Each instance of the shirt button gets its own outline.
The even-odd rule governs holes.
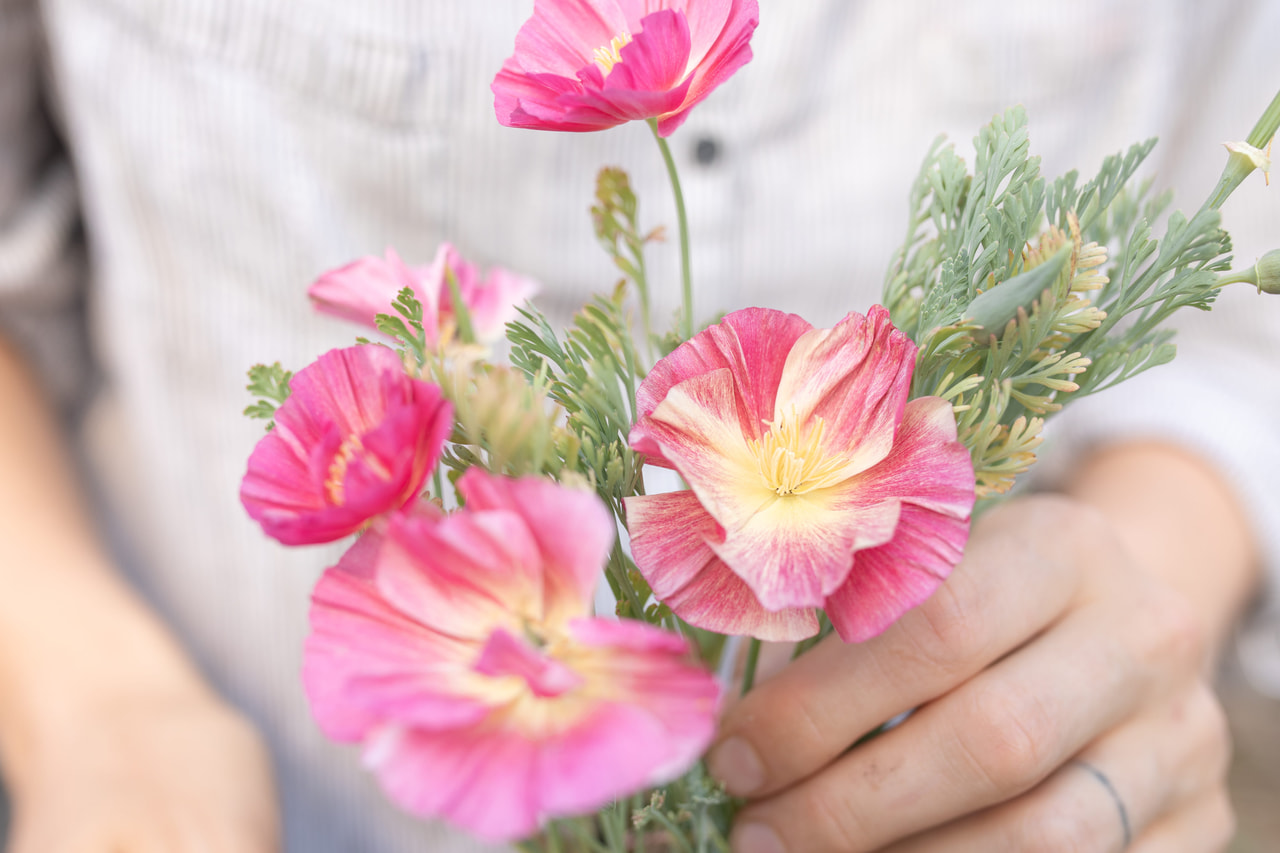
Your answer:
[[[721,155],[721,145],[717,140],[711,137],[702,137],[695,143],[694,154],[696,162],[702,166],[711,166]]]

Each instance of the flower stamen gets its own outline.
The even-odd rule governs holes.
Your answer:
[[[798,495],[833,485],[843,480],[842,470],[846,460],[836,457],[830,457],[823,451],[822,442],[826,424],[821,417],[812,417],[812,426],[805,435],[802,430],[796,410],[792,408],[775,421],[769,422],[770,430],[760,440],[748,442],[757,457],[759,471],[767,487],[779,496]]]
[[[615,65],[622,61],[620,53],[622,48],[633,41],[631,34],[625,32],[611,39],[610,44],[596,49],[593,54],[595,62],[600,69],[603,75],[607,77]]]

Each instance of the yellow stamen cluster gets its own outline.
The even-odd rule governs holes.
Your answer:
[[[342,505],[345,499],[344,490],[344,481],[346,473],[352,459],[364,449],[359,435],[353,434],[346,439],[339,448],[332,461],[324,485],[326,493],[332,502],[337,505]]]
[[[610,44],[596,49],[594,53],[594,61],[601,70],[602,74],[607,77],[615,65],[622,61],[620,50],[633,40],[630,34],[625,32],[611,39]]]
[[[833,485],[844,479],[841,474],[845,460],[828,456],[821,447],[826,422],[816,416],[807,434],[802,428],[796,411],[793,407],[774,422],[769,422],[770,430],[760,440],[748,442],[757,459],[759,471],[767,487],[779,496],[797,495]]]

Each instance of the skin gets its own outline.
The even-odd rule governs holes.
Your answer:
[[[878,638],[849,646],[833,637],[762,684],[728,711],[709,763],[731,792],[751,798],[730,839],[735,853],[892,851],[896,853],[1048,850],[1119,851],[1124,835],[1117,805],[1102,783],[1072,760],[1084,760],[1104,773],[1126,805],[1137,853],[1202,853],[1227,848],[1234,826],[1224,780],[1231,752],[1223,714],[1207,680],[1211,662],[1258,579],[1258,555],[1243,513],[1214,469],[1177,447],[1135,442],[1095,453],[1060,494],[1016,499],[984,516],[975,526],[964,560],[938,593]],[[849,745],[887,719],[914,707],[915,713],[898,727],[851,750]]]
[[[0,670],[0,753],[14,808],[9,853],[271,853],[281,849],[269,758],[252,726],[211,691],[165,629],[119,580],[93,531],[64,460],[57,429],[37,391],[11,351],[0,345],[0,528]]]
[[[1139,853],[1221,850],[1233,829],[1223,781],[1229,753],[1222,713],[1206,681],[1208,664],[1257,578],[1256,555],[1243,515],[1217,474],[1193,456],[1167,446],[1135,443],[1094,455],[1063,494],[1018,500],[988,514],[975,528],[965,561],[935,596],[880,637],[858,646],[831,640],[763,683],[729,712],[710,764],[734,792],[753,797],[731,839],[737,853],[889,850],[894,851],[1117,850],[1122,840],[1118,812],[1107,790],[1070,760],[1077,755],[1106,772],[1127,805]],[[164,628],[117,579],[87,521],[48,414],[12,354],[0,348],[0,471],[0,706],[0,752],[16,806],[11,853],[269,853],[280,848],[269,761],[253,729],[210,690]],[[879,723],[911,707],[920,709],[900,727],[849,752],[848,746]]]

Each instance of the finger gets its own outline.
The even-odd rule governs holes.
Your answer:
[[[774,830],[787,851],[867,851],[1022,794],[1098,737],[1132,716],[1147,698],[1168,690],[1161,683],[1162,670],[1151,663],[1179,651],[1189,657],[1194,653],[1178,637],[1177,620],[1152,616],[1145,621],[1128,618],[1128,601],[1111,600],[1077,611],[1040,638],[941,699],[921,709],[901,726],[854,750],[813,777],[743,811],[738,823],[760,823]]]
[[[1118,850],[1164,816],[1213,791],[1221,789],[1231,749],[1221,709],[1207,687],[1201,685],[1176,701],[1167,703],[1104,736],[1030,792],[1007,803],[961,819],[886,848],[881,853],[986,853],[993,850]]]
[[[708,754],[709,769],[733,795],[765,796],[810,775],[833,760],[862,735],[888,719],[946,693],[1059,619],[1081,588],[1075,553],[1081,544],[1096,540],[1085,532],[1068,535],[1060,517],[1073,504],[1044,497],[995,509],[975,528],[962,563],[935,595],[878,637],[858,645],[845,645],[834,636],[756,689],[730,709],[723,720],[717,745]]]
[[[1235,815],[1226,792],[1220,789],[1181,809],[1168,815],[1140,836],[1127,853],[1218,853],[1227,849],[1235,833]]]

